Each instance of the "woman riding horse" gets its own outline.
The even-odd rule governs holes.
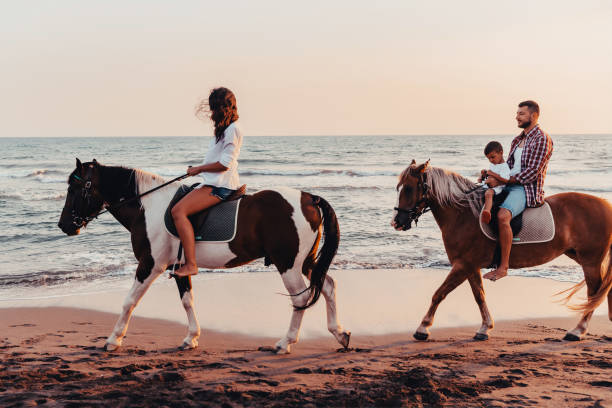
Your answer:
[[[178,270],[175,277],[182,303],[187,314],[189,329],[181,348],[197,348],[200,329],[194,307],[194,296],[190,275],[197,274],[197,264],[210,269],[231,268],[246,264],[260,257],[276,267],[290,296],[293,307],[288,332],[274,345],[277,353],[288,353],[292,344],[297,343],[303,314],[322,294],[326,301],[328,329],[342,346],[348,347],[351,333],[344,330],[337,317],[335,280],[327,272],[338,248],[340,233],[334,209],[326,200],[313,194],[289,188],[268,189],[242,197],[238,207],[235,236],[229,241],[201,242],[195,247],[194,232],[187,216],[227,199],[238,186],[237,161],[243,137],[236,123],[238,118],[235,96],[227,88],[217,88],[211,92],[208,102],[215,128],[215,135],[203,165],[187,169],[190,175],[204,173],[204,186],[191,192],[173,207],[172,214],[185,251],[186,265]],[[168,265],[175,262],[179,241],[165,229],[164,215],[176,191],[176,186],[156,175],[137,169],[102,165],[96,161],[81,163],[77,158],[76,167],[69,177],[66,201],[58,225],[67,235],[75,235],[101,213],[103,206],[130,232],[134,254],[138,262],[135,279],[123,305],[123,309],[105,346],[106,350],[114,350],[121,346],[133,310],[156,278],[162,275]],[[202,103],[197,112],[203,112],[207,104]],[[303,278],[310,280],[308,287]]]
[[[174,273],[178,276],[183,277],[197,274],[198,270],[195,254],[195,244],[194,231],[188,216],[213,206],[229,198],[239,186],[238,165],[238,159],[242,142],[242,133],[237,123],[238,117],[236,99],[234,94],[229,89],[221,87],[212,90],[208,98],[208,107],[210,111],[210,118],[214,124],[214,131],[215,137],[211,141],[203,165],[187,168],[187,174],[194,176],[201,173],[203,177],[203,184],[189,193],[174,206],[171,211],[174,222],[185,252],[185,264]],[[203,101],[197,109],[197,113],[203,113],[207,107]]]

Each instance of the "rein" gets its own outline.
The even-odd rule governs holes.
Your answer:
[[[470,191],[465,192],[466,195],[470,194],[474,192],[479,189],[483,188],[485,186],[481,185],[478,185],[472,189],[468,190]]]
[[[430,188],[426,180],[419,180],[419,182],[423,187],[422,195],[421,199],[417,202],[413,208],[409,209],[394,207],[394,210],[408,214],[410,224],[413,220],[416,226],[418,222],[418,218],[422,215],[432,210],[427,200],[427,195]],[[478,185],[463,194],[468,195],[478,190],[483,188],[483,185]]]
[[[80,226],[84,220],[85,221],[89,222],[96,218],[100,215],[115,209],[127,203],[138,199],[170,184],[190,176],[186,173],[154,188],[128,199],[124,199],[113,205],[107,206],[104,210],[100,211],[93,215],[89,216],[78,216],[74,214],[74,208],[72,212],[73,220],[73,224]],[[84,180],[75,174],[72,176],[79,182],[83,184],[83,199],[88,199],[92,195],[90,191],[91,185],[91,180]],[[80,220],[82,222],[76,222]]]

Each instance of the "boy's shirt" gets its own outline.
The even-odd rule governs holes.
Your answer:
[[[510,177],[510,169],[507,163],[505,162],[499,164],[495,164],[491,163],[489,169],[490,170],[505,179],[509,179]],[[495,192],[495,194],[497,194],[501,193],[501,192],[505,186],[505,183],[504,185],[500,185],[493,188]]]

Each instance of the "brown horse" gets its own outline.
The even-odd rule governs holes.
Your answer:
[[[316,302],[320,294],[324,296],[327,308],[328,329],[342,346],[348,347],[350,335],[339,323],[336,312],[336,282],[326,273],[337,251],[339,240],[339,227],[334,210],[323,198],[304,192],[288,188],[265,190],[243,197],[238,210],[237,232],[230,242],[197,242],[196,257],[200,267],[215,269],[236,267],[264,257],[277,268],[294,305],[288,333],[275,344],[277,354],[288,353],[292,344],[297,342],[304,310]],[[164,226],[164,213],[177,188],[174,184],[163,187],[165,180],[158,176],[136,169],[104,166],[95,161],[82,164],[77,158],[77,166],[68,179],[68,191],[65,204],[58,226],[68,235],[75,235],[105,207],[130,232],[133,250],[138,263],[134,283],[124,302],[122,312],[105,346],[106,350],[114,350],[121,345],[133,310],[152,283],[176,260],[179,239],[169,234]],[[181,348],[197,348],[200,329],[194,308],[194,295],[189,277],[176,277],[180,298],[187,314],[189,329]],[[316,253],[322,235],[325,239],[320,251]],[[155,193],[143,196],[143,192],[159,188]],[[303,275],[310,279],[310,285],[306,286]]]
[[[417,340],[427,340],[437,306],[448,294],[467,279],[470,285],[482,317],[482,325],[474,337],[478,340],[487,340],[489,330],[493,328],[493,321],[486,305],[480,269],[488,266],[493,258],[495,243],[486,238],[479,228],[478,215],[483,203],[482,194],[470,193],[476,188],[476,184],[455,173],[429,166],[429,161],[418,166],[414,160],[401,174],[398,185],[398,203],[392,221],[393,228],[406,231],[425,211],[431,211],[441,231],[444,244],[452,269],[440,287],[434,293],[430,307],[414,335]],[[564,254],[582,266],[584,273],[584,281],[567,290],[566,302],[586,283],[588,299],[586,303],[570,308],[584,312],[577,326],[565,335],[565,340],[579,340],[586,334],[588,323],[594,311],[608,296],[609,316],[612,321],[612,206],[606,200],[586,194],[571,192],[558,194],[546,198],[555,219],[555,237],[549,242],[513,246],[510,259],[510,268],[530,267],[548,262]]]

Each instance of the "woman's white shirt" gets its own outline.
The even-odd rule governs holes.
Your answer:
[[[243,140],[242,133],[236,121],[234,122],[225,129],[222,139],[218,143],[213,135],[203,164],[206,164],[218,162],[227,167],[228,169],[222,172],[204,172],[200,174],[203,179],[203,184],[231,189],[237,189],[240,185],[238,171],[238,159]]]

